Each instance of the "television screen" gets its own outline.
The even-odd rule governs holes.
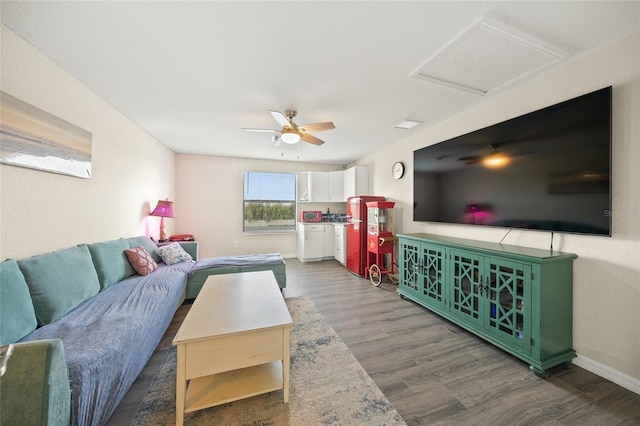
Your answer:
[[[414,220],[527,229],[611,236],[611,110],[612,88],[608,87],[528,114],[414,151]]]

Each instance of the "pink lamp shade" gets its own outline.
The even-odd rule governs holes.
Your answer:
[[[154,210],[149,214],[152,216],[156,216],[161,217],[159,233],[159,241],[161,242],[166,241],[166,236],[164,224],[164,218],[167,217],[171,218],[175,218],[173,207],[173,202],[166,200],[159,200]]]
[[[152,216],[164,217],[175,218],[173,207],[173,202],[166,200],[159,200],[154,210],[149,214]]]

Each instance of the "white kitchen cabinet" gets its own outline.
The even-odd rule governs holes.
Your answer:
[[[345,226],[342,224],[334,224],[334,242],[333,246],[334,250],[334,256],[337,261],[344,265],[346,264],[346,241]]]
[[[323,248],[323,258],[328,259],[334,259],[334,224],[324,224]]]
[[[364,166],[355,166],[348,169],[344,170],[344,196],[345,202],[348,197],[359,195],[369,195],[368,171],[368,167]]]
[[[341,171],[332,171],[328,172],[328,191],[329,199],[326,201],[335,202],[345,202],[346,200],[344,193],[344,171],[340,170]]]
[[[302,262],[317,261],[321,260],[324,254],[323,250],[325,230],[325,224],[312,224],[298,223],[297,238],[297,257]]]
[[[298,173],[298,201],[319,202],[324,202],[329,201],[329,176],[327,172],[316,172],[313,171],[309,172],[302,172]]]
[[[297,240],[297,257],[302,262],[319,261],[325,259],[334,259],[334,241],[335,237],[334,232],[334,225],[330,223],[298,223]]]
[[[343,171],[317,172],[315,171],[303,172],[298,173],[298,201],[303,202],[346,202],[348,197],[358,195],[368,195],[368,168],[365,166],[355,166]]]
[[[304,202],[309,201],[310,183],[310,179],[309,172],[301,172],[297,174],[297,180],[296,184],[297,190],[297,201]]]

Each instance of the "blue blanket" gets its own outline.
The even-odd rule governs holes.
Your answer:
[[[191,269],[189,273],[190,277],[194,273],[200,270],[217,267],[248,266],[273,265],[283,264],[282,256],[278,253],[269,253],[267,254],[241,255],[237,256],[223,256],[219,257],[202,259],[196,262]]]
[[[40,328],[25,338],[24,341],[53,338],[60,338],[63,342],[68,365],[71,388],[71,421],[73,425],[101,425],[105,424],[144,367],[160,341],[180,303],[187,279],[186,272],[193,266],[192,262],[169,266],[163,265],[155,272],[147,276],[133,276],[116,284],[81,304],[59,320]]]

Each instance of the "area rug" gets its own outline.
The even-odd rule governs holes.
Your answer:
[[[325,425],[406,425],[403,420],[336,333],[316,310],[309,298],[288,298],[286,302],[293,320],[291,340],[290,400],[288,404],[283,403],[283,395],[281,390],[187,414],[185,418],[185,425],[236,425],[240,426]],[[176,350],[172,348],[143,400],[131,425],[175,425]]]

